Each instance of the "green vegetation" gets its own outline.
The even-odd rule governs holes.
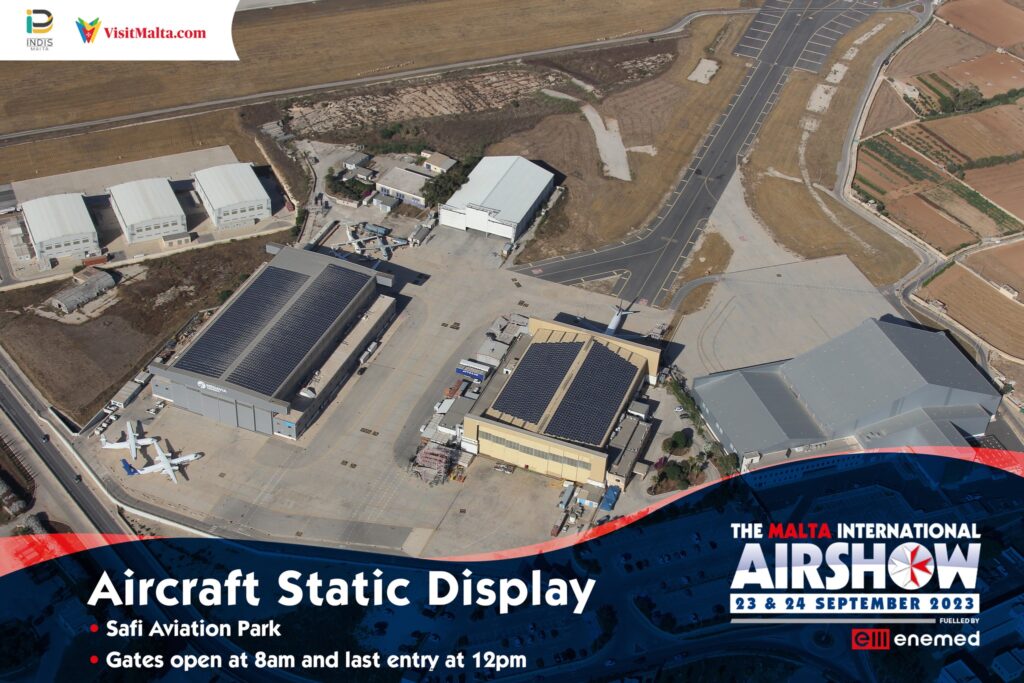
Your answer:
[[[726,477],[738,473],[740,468],[740,461],[737,453],[727,453],[720,443],[713,443],[709,449],[707,457],[723,477]]]
[[[982,195],[968,186],[958,181],[950,181],[941,187],[950,190],[965,200],[973,207],[982,212],[994,221],[1005,232],[1015,232],[1021,230],[1021,225],[1011,216],[993,204]]]
[[[665,453],[678,456],[683,455],[687,452],[692,444],[692,432],[689,430],[681,430],[676,432],[662,442],[662,449]]]
[[[946,167],[949,172],[962,179],[965,171],[1013,163],[1024,159],[1024,151],[1007,155],[983,157],[962,163],[949,163]]]
[[[337,173],[333,172],[333,168],[330,168],[325,178],[325,185],[328,193],[334,196],[354,201],[360,201],[371,194],[374,190],[374,186],[363,182],[355,178],[344,180],[344,171]]]
[[[474,157],[458,163],[448,171],[429,180],[424,186],[423,191],[424,197],[428,206],[436,206],[444,203],[467,181],[470,173],[479,161],[479,157]]]
[[[1024,88],[1013,89],[985,100],[976,87],[972,86],[964,90],[957,92],[948,109],[943,108],[938,112],[934,112],[925,116],[925,120],[931,120],[948,117],[970,111],[976,111],[995,106],[1014,103],[1024,95]],[[912,100],[908,100],[912,107],[917,109]]]
[[[915,181],[935,181],[939,179],[939,175],[925,167],[914,159],[902,153],[892,144],[878,137],[867,140],[863,144],[864,149],[877,158],[887,163],[901,172],[907,177]]]
[[[927,286],[938,277],[943,273],[953,266],[956,262],[952,259],[950,259],[940,268],[925,280],[924,280],[922,284],[922,288]]]
[[[883,195],[887,193],[884,190],[871,182],[859,174],[855,174],[855,179],[859,185],[865,186],[869,188],[879,195]]]

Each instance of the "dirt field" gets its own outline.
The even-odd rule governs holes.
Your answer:
[[[596,89],[595,95],[601,96],[661,74],[669,68],[676,56],[675,41],[662,40],[602,50],[593,50],[529,61],[527,63],[558,70]]]
[[[807,259],[846,253],[875,286],[891,283],[910,270],[916,261],[912,252],[823,193],[787,180],[768,175],[769,169],[802,180],[804,170],[811,181],[827,186],[834,184],[836,168],[856,101],[866,84],[874,56],[914,23],[910,16],[898,15],[891,18],[884,29],[860,45],[857,56],[847,64],[848,68],[825,113],[811,117],[806,109],[812,93],[822,77],[802,71],[793,71],[776,105],[761,131],[749,163],[744,170],[744,183],[750,205],[781,245]],[[832,61],[821,70],[826,75],[858,38],[878,24],[879,18],[869,18],[835,46]],[[810,118],[815,121],[816,131],[805,131],[799,123]],[[804,150],[804,169],[801,164],[801,144]]]
[[[891,128],[916,120],[916,115],[888,82],[883,82],[876,94],[863,127],[862,136],[869,137],[884,130]]]
[[[1008,285],[1024,295],[1024,240],[984,250],[971,255],[965,259],[965,263],[971,268],[997,285]]]
[[[943,70],[943,74],[955,81],[961,88],[971,85],[975,85],[986,99],[1010,90],[1024,87],[1024,61],[1013,56],[992,51],[976,59],[949,67]]]
[[[970,159],[1005,155],[1024,150],[1024,105],[1019,103],[1003,105],[964,115],[938,119],[920,124],[934,135]]]
[[[909,195],[885,204],[888,214],[902,226],[947,255],[967,246],[977,243],[979,238],[968,230],[958,221],[941,211],[933,204],[918,195]]]
[[[1021,41],[1024,34],[1024,11],[1001,0],[954,0],[944,4],[938,11],[938,15],[954,25],[994,46],[1001,47],[1009,47]]]
[[[961,265],[957,264],[939,276],[919,293],[922,298],[938,300],[945,304],[947,313],[955,320],[980,336],[992,345],[1004,352],[1017,357],[1024,357],[1024,305],[1001,294],[993,287]]]
[[[244,129],[244,123],[238,110],[226,110],[187,118],[180,118],[28,143],[23,143],[0,147],[0,183],[40,177],[222,145],[230,145],[238,160],[264,164],[268,163],[254,143],[253,135]]]
[[[664,74],[611,95],[595,105],[602,117],[617,119],[625,147],[653,145],[656,155],[634,152],[628,154],[633,181],[627,182],[604,177],[593,131],[582,114],[551,116],[533,129],[511,137],[489,148],[487,154],[517,154],[532,158],[541,158],[566,177],[567,194],[561,201],[562,218],[542,229],[517,258],[520,263],[610,242],[643,225],[657,209],[694,150],[738,86],[745,72],[744,61],[731,55],[731,49],[750,19],[746,17],[708,17],[693,23],[690,36],[677,41],[678,58]],[[715,56],[723,64],[710,85],[702,85],[686,79],[705,52],[705,47],[718,40]]]
[[[1007,211],[1024,220],[1024,159],[1014,163],[973,170],[966,172],[966,182],[975,189]],[[1020,266],[1024,270],[1024,261]]]
[[[328,0],[236,14],[233,32],[239,63],[136,63],[127,68],[97,69],[95,64],[80,62],[29,62],[7,65],[0,75],[0,88],[6,93],[0,130],[5,132],[86,120],[220,98],[375,75],[594,40],[627,36],[665,28],[689,12],[702,9],[739,6],[738,0],[634,0],[565,0],[556,4],[545,0],[430,0],[426,2],[366,4],[357,8],[338,0]],[[492,27],[515,27],[519,30],[497,30]]]
[[[118,301],[100,317],[80,325],[71,325],[45,318],[24,310],[26,306],[41,302],[66,283],[54,283],[0,293],[0,342],[34,383],[52,403],[77,421],[84,422],[98,410],[117,388],[133,376],[186,321],[198,310],[218,304],[220,293],[235,288],[261,263],[269,259],[264,244],[279,237],[275,235],[237,241],[174,255],[148,262],[145,278],[119,287]],[[194,292],[179,290],[179,294],[160,306],[153,305],[157,295],[176,287],[194,286]]]
[[[935,71],[976,58],[990,51],[990,47],[982,41],[967,33],[954,29],[943,23],[935,22],[902,50],[886,69],[886,73],[898,79],[904,79],[921,74]]]

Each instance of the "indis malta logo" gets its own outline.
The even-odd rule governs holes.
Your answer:
[[[31,36],[26,41],[26,45],[30,50],[37,51],[44,51],[53,46],[53,39],[50,37],[40,37],[40,34],[47,34],[52,30],[54,21],[53,15],[50,11],[43,9],[28,9],[26,12],[26,32]]]
[[[99,28],[102,23],[98,17],[91,22],[86,22],[83,18],[78,18],[76,24],[83,42],[83,43],[90,44],[94,42],[99,32]]]

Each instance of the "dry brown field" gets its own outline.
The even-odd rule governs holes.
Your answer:
[[[1002,0],[953,0],[942,5],[937,14],[954,25],[994,46],[1001,47],[1008,47],[1021,42],[1024,35],[1024,11]]]
[[[1006,244],[974,253],[965,259],[965,263],[983,276],[997,285],[1008,285],[1024,295],[1024,241],[1018,241],[1011,244]]]
[[[904,79],[921,74],[935,71],[976,58],[990,51],[990,47],[980,40],[969,34],[939,22],[935,22],[919,36],[912,41],[895,57],[886,70],[887,74],[899,79]]]
[[[642,225],[660,208],[662,201],[706,133],[738,87],[746,70],[743,60],[730,53],[750,18],[746,17],[706,17],[692,24],[690,36],[677,41],[677,58],[666,72],[637,86],[618,91],[594,105],[604,118],[617,119],[625,147],[654,145],[657,155],[629,152],[632,181],[626,182],[604,176],[593,132],[583,115],[578,113],[551,116],[529,131],[516,134],[488,148],[487,154],[510,154],[542,159],[565,176],[566,195],[560,202],[556,224],[541,227],[536,238],[530,241],[517,260],[524,262],[593,247],[618,239]],[[720,39],[714,57],[722,66],[709,85],[702,85],[686,79],[716,36]]]
[[[1024,159],[1013,163],[979,169],[971,170],[966,173],[966,183],[998,205],[1018,218],[1024,219]],[[1024,270],[1024,262],[1020,265]]]
[[[43,302],[53,291],[67,283],[53,283],[0,293],[0,343],[50,402],[80,423],[94,415],[117,388],[129,380],[197,310],[217,305],[220,293],[236,288],[258,265],[269,258],[265,251],[265,243],[281,237],[270,235],[197,249],[147,262],[146,279],[118,287],[118,301],[99,317],[79,325],[71,325],[38,316],[24,308]],[[184,291],[161,306],[153,306],[156,296],[175,286],[194,288],[192,292]]]
[[[267,163],[254,141],[253,135],[245,130],[238,110],[225,110],[206,114],[73,135],[0,147],[0,183],[46,176],[228,144],[239,160],[263,164]]]
[[[948,315],[961,324],[971,330],[997,349],[1019,358],[1024,357],[1024,305],[1001,294],[992,285],[957,263],[939,276],[920,292],[920,296],[929,300],[937,300],[945,304]]]
[[[943,74],[947,76],[962,88],[971,85],[975,85],[986,99],[1008,91],[1024,87],[1024,61],[1013,56],[992,51],[976,59],[951,66],[943,70]]]
[[[978,237],[969,231],[961,224],[918,195],[908,195],[886,204],[889,215],[902,226],[947,255],[961,248],[978,242]]]
[[[916,120],[916,116],[902,98],[888,82],[883,82],[876,93],[862,130],[862,136],[867,137],[888,129]]]
[[[1024,150],[1024,106],[1019,103],[1003,105],[968,114],[938,119],[920,124],[970,159],[1007,155]]]
[[[236,13],[233,35],[240,62],[131,63],[130,68],[99,68],[86,62],[8,63],[0,73],[0,90],[5,91],[0,132],[18,131],[263,92],[364,77],[585,42],[633,35],[669,27],[688,12],[704,9],[738,7],[740,0],[635,0],[629,3],[616,0],[433,0],[411,3],[361,3],[360,7],[341,0],[327,0],[272,9]]]
[[[845,253],[874,285],[880,286],[896,281],[917,264],[913,252],[824,193],[766,174],[770,168],[793,177],[801,177],[798,151],[803,131],[798,123],[807,115],[806,104],[821,76],[794,70],[760,133],[756,145],[744,170],[744,183],[750,205],[782,246],[808,259]],[[829,187],[835,182],[835,171],[858,97],[867,83],[873,58],[915,23],[912,17],[902,14],[889,17],[886,28],[863,43],[838,87],[827,112],[817,116],[820,122],[817,130],[808,138],[805,155],[809,175],[816,182]],[[823,66],[821,74],[828,74],[831,68],[859,37],[880,21],[873,16],[845,36],[833,49],[831,61]],[[811,191],[816,192],[838,224],[814,200]]]

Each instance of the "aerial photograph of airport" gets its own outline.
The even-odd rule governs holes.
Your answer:
[[[487,650],[497,661],[455,671],[414,661],[364,680],[912,681],[1009,682],[1024,677],[1024,530],[1012,496],[986,507],[986,482],[946,470],[926,494],[914,466],[885,462],[887,481],[834,470],[844,453],[984,451],[1002,477],[1020,478],[1024,436],[1024,8],[1023,0],[278,0],[226,3],[237,61],[18,59],[3,62],[0,128],[0,537],[46,539],[32,546],[2,546],[4,572],[96,546],[85,538],[176,539],[143,559],[146,544],[127,543],[121,563],[171,577],[201,575],[204,545],[288,544],[296,553],[341,552],[417,568],[430,561],[536,557],[562,551],[570,571],[616,585],[630,609],[592,602],[584,612],[461,613],[417,603],[408,619],[371,605],[346,625],[347,649],[429,655]],[[954,508],[958,519],[985,523],[981,602],[980,646],[961,650],[907,649],[881,663],[850,650],[850,627],[821,623],[766,636],[765,625],[728,628],[729,586],[739,557],[725,520],[942,520]],[[129,623],[128,607],[96,613],[87,602],[97,568],[83,555],[2,599],[31,615],[29,592],[45,594],[46,617],[0,618],[0,680],[363,680],[342,662],[331,671],[265,670],[118,668],[106,651],[143,649],[127,631],[96,641],[108,620]],[[8,49],[32,56],[67,48],[100,50],[168,36],[116,27],[115,12],[55,1],[42,8],[9,5]],[[693,502],[684,538],[668,527],[625,531],[663,506],[709,491],[704,508]],[[177,16],[202,22],[200,4],[184,2]],[[162,31],[188,44],[200,31]],[[220,657],[214,643],[182,650]],[[199,618],[168,611],[145,621]],[[856,477],[859,498],[837,498]]]

